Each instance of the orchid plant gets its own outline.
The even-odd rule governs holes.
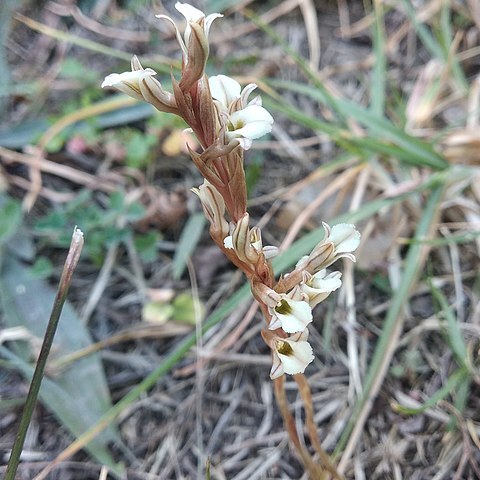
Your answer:
[[[182,53],[182,71],[179,81],[172,74],[172,92],[167,91],[155,77],[156,71],[143,67],[135,55],[131,63],[131,71],[107,76],[101,87],[112,87],[134,98],[148,102],[160,111],[178,115],[186,122],[200,144],[200,152],[189,149],[191,158],[204,178],[203,184],[191,190],[198,196],[210,225],[210,234],[213,240],[235,266],[244,272],[250,283],[254,298],[258,301],[266,322],[262,335],[272,354],[271,378],[277,382],[275,391],[286,425],[297,451],[311,473],[320,471],[292,428],[292,419],[280,392],[284,374],[294,375],[305,401],[309,403],[310,392],[302,374],[315,357],[308,341],[308,327],[313,321],[312,309],[341,286],[341,273],[337,271],[330,272],[326,269],[341,257],[356,261],[353,253],[360,243],[360,235],[352,224],[341,224],[330,227],[324,223],[325,236],[309,255],[300,259],[293,271],[276,280],[270,260],[279,252],[276,247],[263,245],[260,227],[250,226],[244,168],[244,152],[250,148],[254,140],[271,132],[274,120],[270,113],[263,107],[260,96],[250,97],[257,87],[253,82],[243,87],[234,79],[224,75],[206,77],[205,68],[209,53],[208,34],[213,21],[223,15],[214,13],[208,16],[189,4],[177,2],[175,7],[185,17],[186,27],[182,30],[172,18],[161,14],[156,17],[169,21],[173,25]],[[327,456],[316,447],[327,470],[335,477],[339,477]]]

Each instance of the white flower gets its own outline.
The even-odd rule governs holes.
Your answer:
[[[219,13],[214,13],[207,16],[201,11],[189,4],[177,2],[174,7],[184,16],[187,21],[187,26],[185,32],[185,42],[188,46],[189,35],[191,34],[189,23],[195,23],[199,24],[203,23],[204,32],[207,39],[211,25],[215,19],[223,17],[223,15]]]
[[[348,253],[352,252],[359,246],[361,237],[360,233],[358,232],[353,224],[337,224],[332,227],[331,232],[329,232],[328,239],[329,241],[334,243],[335,247],[335,254],[344,253]]]
[[[225,75],[216,75],[218,76],[209,77],[209,85],[212,97],[220,103],[221,109],[223,111],[231,113],[234,111],[243,109],[249,105],[253,105],[262,106],[260,95],[248,102],[248,98],[253,90],[257,89],[257,85],[253,83],[246,85],[242,91],[241,85],[234,79]]]
[[[328,267],[340,258],[347,258],[355,263],[356,259],[352,252],[360,245],[361,236],[353,224],[340,224],[336,225],[331,228],[328,224],[323,223],[325,234],[323,239],[319,244],[315,246],[311,253],[307,256],[302,257],[296,264],[296,270],[303,270],[311,274],[313,274]]]
[[[178,113],[176,102],[173,94],[164,90],[160,82],[153,77],[157,74],[153,69],[149,68],[144,69],[136,56],[133,56],[131,63],[131,71],[119,74],[115,73],[108,75],[102,83],[101,87],[113,87],[130,96],[137,99],[146,101],[151,104],[160,111],[171,113]]]
[[[270,330],[281,328],[288,333],[294,333],[303,331],[309,323],[311,323],[313,319],[312,310],[308,302],[304,300],[291,299],[287,294],[279,294],[279,300],[274,307],[268,307],[269,313],[271,314],[272,318],[269,325]]]
[[[211,94],[217,105],[223,124],[226,125],[226,136],[229,141],[236,139],[245,150],[249,149],[253,140],[258,138],[268,133],[272,130],[274,119],[266,109],[261,106],[262,102],[260,96],[257,96],[248,103],[248,98],[257,85],[253,83],[249,84],[242,90],[240,85],[236,80],[224,75],[220,75],[209,78],[209,85]]]
[[[189,47],[192,29],[192,24],[196,24],[202,27],[203,31],[203,37],[202,42],[208,42],[208,35],[212,23],[216,18],[223,17],[223,15],[218,13],[214,13],[207,16],[201,11],[189,4],[177,2],[175,5],[176,10],[180,12],[185,18],[187,22],[183,39],[178,28],[174,20],[166,15],[156,15],[157,18],[165,19],[172,23],[176,32],[177,39],[184,55],[184,61],[187,62],[189,58],[187,46]]]
[[[341,272],[335,271],[327,275],[327,271],[324,269],[318,272],[304,282],[300,286],[301,291],[308,296],[308,300],[309,304],[312,309],[318,304],[324,300],[334,291],[341,287],[342,284],[341,279]]]
[[[244,149],[250,148],[252,142],[251,141],[271,132],[274,120],[268,111],[259,105],[249,105],[245,108],[234,112],[230,115],[228,122],[226,135],[229,140],[238,139]],[[244,138],[244,142],[240,141]]]
[[[308,330],[305,330],[289,337],[285,339],[277,338],[273,340],[273,357],[272,366],[270,374],[271,379],[277,378],[285,373],[295,375],[293,374],[303,373],[305,369],[314,359],[313,351],[311,345],[307,342],[308,336]]]
[[[225,218],[225,213],[226,209],[224,200],[216,188],[205,179],[204,183],[197,188],[191,190],[199,197],[205,214],[210,223],[210,231],[213,233],[224,236],[229,230],[229,225]]]
[[[132,97],[140,100],[144,100],[140,87],[140,82],[149,77],[156,75],[156,72],[150,68],[146,68],[146,69],[124,72],[120,74],[114,73],[107,76],[104,80],[101,85],[102,88],[109,87],[113,87]]]

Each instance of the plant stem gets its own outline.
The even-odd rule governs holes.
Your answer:
[[[344,477],[338,473],[327,452],[322,447],[318,435],[317,428],[314,421],[314,410],[310,386],[306,378],[303,374],[295,374],[294,378],[298,386],[300,395],[301,395],[304,405],[305,415],[305,425],[312,445],[319,456],[324,468],[329,471],[333,478],[338,480],[342,480]]]
[[[17,470],[26,435],[33,413],[37,400],[48,357],[53,341],[61,313],[68,291],[73,273],[78,262],[84,244],[83,234],[79,229],[75,228],[67,258],[65,262],[55,300],[54,304],[46,330],[43,342],[32,379],[17,433],[7,467],[5,480],[15,480]]]

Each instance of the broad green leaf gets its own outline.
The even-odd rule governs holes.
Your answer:
[[[0,215],[0,245],[5,244],[16,232],[21,224],[22,216],[21,203],[4,195],[0,195],[0,211],[2,212]]]
[[[111,405],[107,383],[99,355],[92,355],[81,359],[72,366],[62,371],[57,372],[49,378],[45,378],[40,392],[40,398],[44,405],[54,413],[62,424],[76,437],[90,426],[94,424]],[[4,313],[6,327],[24,326],[36,337],[42,338],[54,303],[55,291],[48,284],[32,275],[25,265],[11,257],[4,255],[0,283],[0,304]],[[89,333],[79,319],[72,307],[67,301],[64,306],[52,350],[52,355],[64,355],[88,346],[92,343]],[[117,467],[107,447],[108,443],[114,441],[119,442],[118,431],[111,425],[103,435],[91,442],[87,448],[92,457],[116,470]],[[33,373],[33,368],[29,363],[34,352],[23,342],[13,344],[14,349],[11,353],[10,360],[15,360],[17,366],[28,381]]]

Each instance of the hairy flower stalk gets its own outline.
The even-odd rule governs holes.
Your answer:
[[[238,82],[224,74],[207,78],[205,68],[209,53],[208,34],[213,21],[223,15],[217,14],[206,15],[191,5],[177,2],[175,7],[186,19],[186,27],[181,29],[172,18],[164,15],[156,16],[172,24],[182,52],[182,71],[179,81],[172,74],[172,92],[166,91],[155,77],[156,72],[150,68],[143,68],[137,57],[133,57],[130,72],[108,75],[101,87],[112,87],[135,98],[148,102],[160,111],[180,116],[196,136],[201,147],[199,152],[189,149],[192,160],[204,178],[204,183],[192,191],[198,196],[210,225],[210,234],[214,242],[237,267],[243,271],[250,283],[253,295],[259,303],[267,325],[261,334],[272,353],[271,377],[275,382],[276,398],[292,441],[313,478],[324,478],[322,472],[298,439],[282,390],[284,374],[294,375],[306,405],[306,421],[312,444],[319,454],[325,469],[335,478],[340,478],[316,438],[310,390],[302,373],[314,359],[313,349],[308,342],[308,327],[313,321],[312,309],[341,286],[341,272],[328,272],[327,268],[340,258],[356,261],[353,253],[360,243],[360,235],[352,224],[342,224],[331,227],[324,223],[325,236],[308,255],[300,259],[293,271],[276,281],[270,259],[278,253],[277,247],[263,246],[260,228],[250,226],[250,217],[247,211],[247,199],[244,166],[244,152],[252,146],[253,141],[271,132],[274,119],[262,105],[260,96],[250,97],[256,86],[253,82],[242,89]]]

